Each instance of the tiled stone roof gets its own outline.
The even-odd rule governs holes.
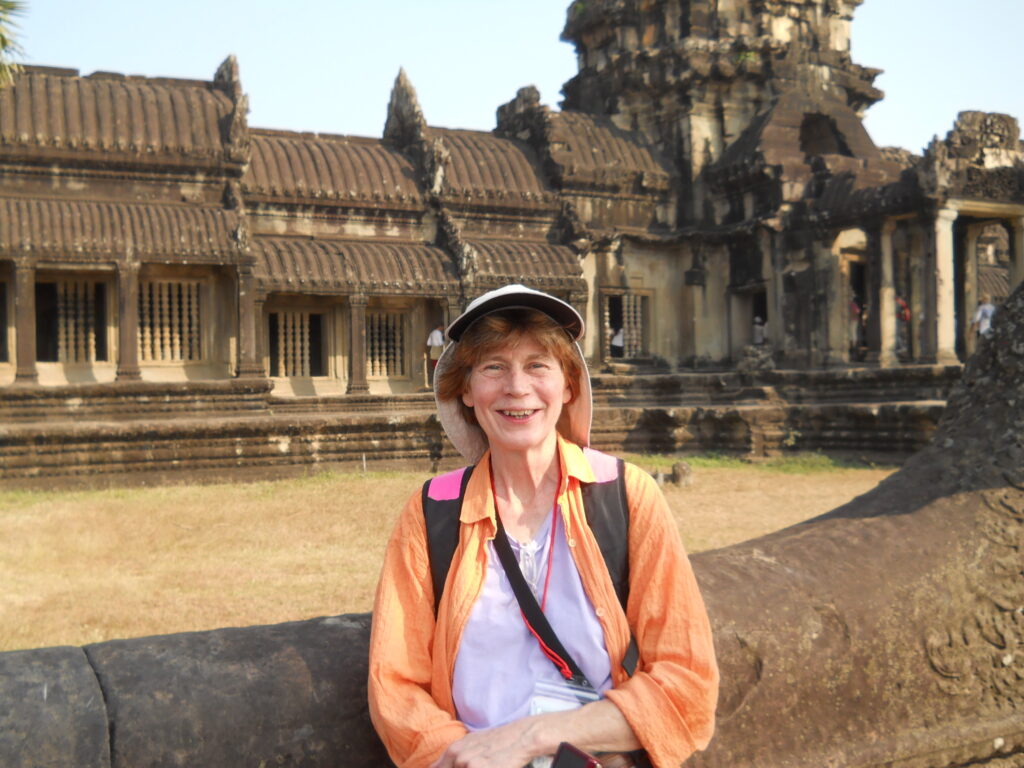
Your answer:
[[[320,136],[316,134],[253,130],[251,163],[243,178],[243,188],[246,195],[326,200],[391,201],[420,203],[422,198],[411,162],[395,148],[381,140],[354,137]]]
[[[240,253],[237,235],[240,220],[234,212],[198,205],[181,205],[0,198],[0,253],[28,252],[72,259],[76,256],[93,257],[121,256],[127,254],[181,260],[233,260]]]
[[[609,118],[569,111],[551,113],[550,156],[559,169],[562,183],[568,186],[596,187],[625,192],[655,191],[663,192],[668,190],[672,173],[670,164],[662,158],[654,148],[642,142],[640,134],[623,131],[616,127]]]
[[[441,139],[449,155],[446,165],[442,197],[478,204],[509,204],[524,203],[535,206],[539,204],[556,207],[555,198],[545,185],[533,153],[525,143],[486,132],[431,128],[430,135]]]
[[[978,268],[978,293],[990,296],[995,303],[1000,303],[1006,299],[1009,294],[1009,271],[1007,267],[1000,265],[981,264]]]
[[[478,283],[497,284],[508,282],[521,282],[537,287],[564,288],[576,288],[582,283],[582,269],[577,256],[571,248],[546,242],[507,239],[493,240],[480,239],[466,242],[478,254],[475,279]]]
[[[130,153],[143,162],[158,156],[172,156],[193,161],[201,158],[218,160],[225,155],[220,122],[234,111],[231,99],[210,82],[148,78],[100,73],[81,78],[75,70],[27,66],[9,87],[0,90],[0,156],[24,147],[36,153],[40,148],[75,153]]]
[[[458,287],[458,279],[454,263],[444,250],[427,244],[398,241],[257,237],[252,248],[256,257],[256,274],[265,290],[335,293],[442,295]]]

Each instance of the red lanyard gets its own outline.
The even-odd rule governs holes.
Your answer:
[[[551,576],[556,536],[557,514],[557,499],[558,491],[561,487],[561,474],[560,472],[556,495],[555,504],[553,505],[551,529],[549,548],[548,559],[543,591],[540,603],[541,610],[545,611],[546,603]],[[490,469],[490,478],[493,501],[496,515],[499,515],[497,497],[493,474],[493,466]],[[526,622],[531,631],[534,632],[528,621]]]
[[[543,654],[555,664],[561,674],[568,680],[574,680],[574,674],[568,661],[548,645],[531,623],[521,607],[521,615],[528,630],[537,641]],[[542,613],[538,614],[540,622],[547,624],[543,614],[551,578],[557,520],[557,502],[553,507],[547,570],[542,598],[539,606]],[[501,522],[492,468],[490,474],[492,495],[498,527],[497,536],[507,537]],[[506,539],[501,546],[496,545],[500,551],[503,547],[510,561],[505,567],[510,574],[509,568],[519,571],[519,567],[512,555],[511,548]],[[515,575],[520,579],[524,589],[528,589],[520,571]],[[523,597],[516,593],[517,600],[522,605]],[[558,489],[561,490],[561,473],[559,476]],[[513,591],[515,591],[515,583],[513,579]],[[585,677],[580,673],[581,678],[585,681]],[[535,598],[530,598],[536,603]]]

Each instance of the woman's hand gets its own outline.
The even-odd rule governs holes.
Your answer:
[[[609,751],[625,751],[637,749],[641,746],[620,710],[605,698],[573,710],[535,715],[492,729],[470,733],[452,744],[430,768],[521,768],[535,757],[554,754],[562,740],[590,752]]]
[[[430,768],[523,768],[533,757],[547,753],[538,738],[538,717],[527,717],[496,728],[473,732],[451,744],[438,760]]]

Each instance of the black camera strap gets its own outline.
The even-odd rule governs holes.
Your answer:
[[[538,641],[542,651],[552,662],[563,677],[573,684],[589,691],[596,690],[584,674],[578,665],[561,643],[547,619],[522,573],[507,536],[500,515],[496,511],[497,531],[494,542],[498,557],[505,572],[515,595],[528,628]],[[557,514],[553,513],[552,525],[557,525]],[[549,551],[548,558],[554,554]]]

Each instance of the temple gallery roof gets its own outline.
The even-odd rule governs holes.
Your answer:
[[[458,289],[459,278],[451,256],[438,247],[415,242],[313,238],[257,237],[252,245],[256,263],[255,273],[265,291],[335,293],[442,295]]]
[[[384,201],[422,203],[423,197],[415,179],[415,170],[409,159],[387,142],[371,138],[332,136],[278,131],[252,130],[252,162],[243,177],[243,189],[247,196],[283,197],[317,201]]]
[[[569,247],[545,242],[503,239],[467,240],[467,244],[477,253],[477,278],[493,283],[528,281],[532,284],[556,287],[574,287],[582,278],[582,269],[574,251]]]
[[[448,153],[443,184],[442,197],[480,204],[506,202],[526,202],[556,207],[555,197],[544,183],[536,157],[528,145],[520,141],[501,137],[491,133],[477,131],[431,128],[430,135],[441,140]]]
[[[234,106],[230,96],[210,82],[148,78],[99,72],[83,78],[74,70],[45,67],[25,67],[10,87],[0,90],[0,155],[8,155],[21,149],[37,153],[41,149],[74,153],[131,153],[136,161],[172,157],[188,161],[222,159],[225,152],[220,123],[232,114]]]
[[[623,192],[668,191],[672,174],[671,165],[659,155],[656,149],[643,142],[638,134],[629,133],[616,127],[609,118],[571,111],[551,113],[550,157],[559,168],[562,184],[606,189]]]
[[[240,252],[238,238],[239,219],[235,212],[206,206],[112,202],[0,198],[0,253],[26,252],[72,260],[76,257],[112,257],[129,254],[179,261],[235,261]]]

